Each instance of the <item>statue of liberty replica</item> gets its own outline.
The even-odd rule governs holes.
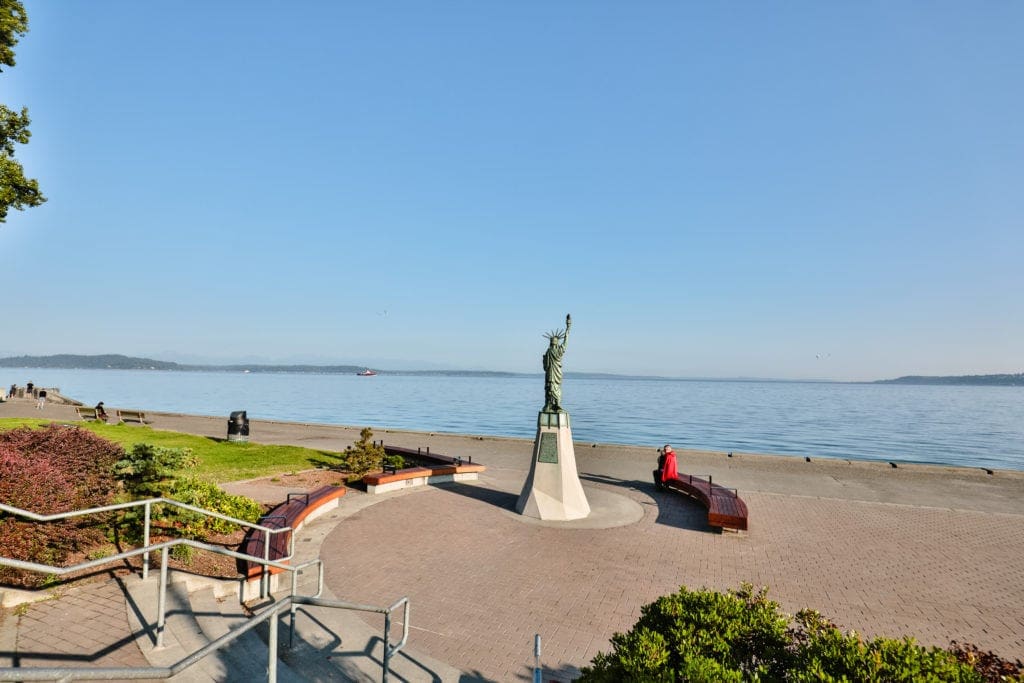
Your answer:
[[[571,324],[571,315],[566,315],[566,330],[556,330],[544,335],[550,341],[549,346],[542,359],[543,366],[545,373],[545,404],[543,410],[547,412],[563,412],[561,406],[561,388],[563,376],[562,365],[562,359],[565,353]]]
[[[590,515],[590,507],[582,488],[576,466],[569,416],[562,406],[563,362],[571,326],[571,315],[566,315],[566,329],[552,331],[544,336],[550,341],[542,359],[545,376],[545,402],[539,414],[530,472],[517,502],[516,509],[520,514],[545,520],[571,520],[584,518]]]

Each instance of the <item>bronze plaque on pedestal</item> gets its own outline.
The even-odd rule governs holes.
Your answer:
[[[539,450],[537,458],[538,462],[558,464],[558,450],[556,433],[552,432],[543,432],[540,436],[540,441]]]

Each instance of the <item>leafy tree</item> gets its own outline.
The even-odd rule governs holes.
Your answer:
[[[15,144],[27,144],[30,138],[28,109],[23,107],[19,113],[0,103],[0,223],[5,222],[9,208],[23,210],[27,207],[37,206],[46,201],[39,189],[37,180],[25,177],[23,166],[14,158]],[[20,37],[28,31],[28,21],[27,14],[20,0],[0,0],[0,65],[11,67],[15,65],[14,48]]]

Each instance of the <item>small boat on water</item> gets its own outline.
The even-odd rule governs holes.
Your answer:
[[[378,374],[378,373],[368,368],[367,367],[364,371],[357,373],[356,372],[357,376],[374,376]]]

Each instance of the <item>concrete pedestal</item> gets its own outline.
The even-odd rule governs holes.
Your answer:
[[[516,509],[520,514],[544,520],[574,520],[589,517],[590,508],[578,476],[568,412],[541,412],[538,417],[538,426],[530,472],[517,502]]]

